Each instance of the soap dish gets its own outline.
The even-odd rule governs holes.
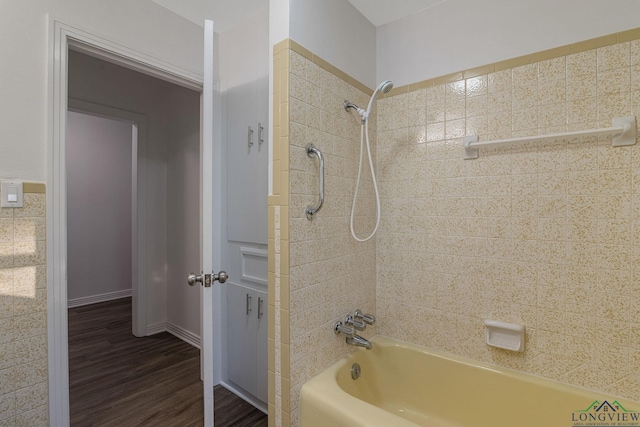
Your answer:
[[[524,325],[515,324],[491,320],[485,320],[485,333],[486,343],[490,346],[523,353],[525,345],[524,331],[525,331]]]

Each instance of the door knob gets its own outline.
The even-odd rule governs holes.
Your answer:
[[[221,271],[217,274],[204,274],[196,275],[192,273],[188,275],[187,281],[190,286],[194,286],[196,283],[200,283],[206,287],[210,287],[212,282],[217,281],[221,283],[225,283],[228,279],[228,275],[225,271]]]
[[[220,283],[224,283],[226,282],[228,278],[228,274],[224,271],[221,271],[217,274],[213,273],[213,281],[217,281]]]
[[[187,279],[188,283],[190,286],[194,286],[197,283],[203,284],[203,275],[196,275],[192,273],[190,274],[189,274]]]

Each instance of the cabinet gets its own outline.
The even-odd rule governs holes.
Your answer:
[[[254,288],[230,283],[227,287],[227,335],[228,379],[265,403],[268,399],[267,374],[267,326],[267,292]]]
[[[226,70],[226,88],[224,95],[226,122],[227,178],[227,234],[230,241],[267,244],[267,218],[269,125],[269,44],[268,19],[261,20],[256,17],[244,25],[240,34],[223,43],[225,54],[223,66]]]

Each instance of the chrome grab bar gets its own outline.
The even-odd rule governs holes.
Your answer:
[[[319,198],[318,203],[316,207],[308,206],[306,209],[306,215],[309,220],[312,220],[314,215],[320,210],[323,204],[324,198],[324,161],[321,151],[312,144],[307,145],[307,153],[309,157],[317,156],[319,161],[319,186]]]

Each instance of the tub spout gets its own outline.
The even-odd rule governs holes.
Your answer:
[[[372,345],[370,341],[356,334],[352,337],[348,337],[346,338],[346,342],[347,344],[356,346],[363,347],[368,350],[372,349]]]

